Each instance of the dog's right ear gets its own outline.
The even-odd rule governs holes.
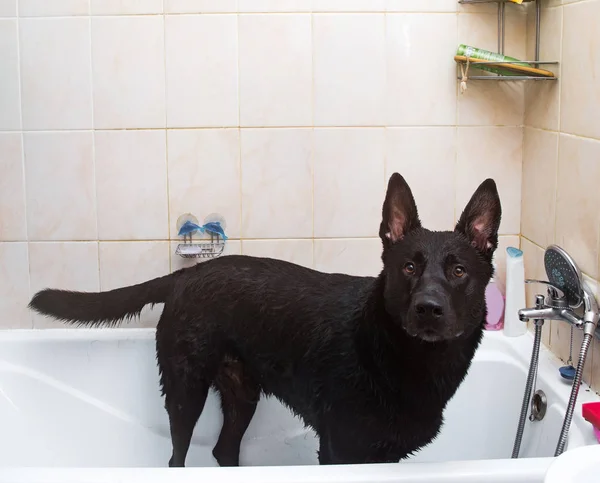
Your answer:
[[[421,227],[416,205],[410,188],[403,177],[399,173],[394,173],[390,178],[382,212],[382,221],[380,227],[380,236],[386,248],[398,241],[404,238],[406,234],[415,229]]]

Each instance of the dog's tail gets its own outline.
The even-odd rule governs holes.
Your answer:
[[[65,291],[67,290],[45,289],[36,293],[29,304],[30,308],[40,313],[71,324],[90,327],[115,326],[127,319],[128,320],[138,316],[145,305],[165,302],[172,289],[175,273],[136,285],[98,293]]]

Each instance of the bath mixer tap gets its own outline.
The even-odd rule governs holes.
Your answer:
[[[584,334],[588,334],[593,336],[597,329],[599,320],[599,309],[596,299],[587,286],[582,283],[580,287],[579,300],[575,305],[571,304],[565,292],[558,287],[549,282],[537,280],[526,280],[526,283],[538,283],[548,285],[547,296],[539,295],[536,296],[536,308],[526,308],[519,310],[518,314],[520,321],[527,322],[533,319],[534,321],[557,320],[566,322],[573,325],[577,328],[583,329]],[[583,315],[579,317],[575,311],[583,306]]]
[[[580,327],[585,323],[575,313],[574,308],[570,307],[565,292],[549,282],[537,280],[526,280],[525,283],[536,283],[548,285],[546,296],[540,295],[536,295],[536,304],[535,308],[526,308],[519,310],[518,314],[520,321],[527,322],[532,319],[537,321],[554,320],[561,320],[574,325],[576,327]]]
[[[531,360],[512,457],[517,458],[519,454],[527,413],[538,365],[540,345],[543,325],[546,320],[554,320],[567,322],[575,328],[582,329],[584,334],[570,397],[555,453],[557,457],[564,451],[583,374],[583,369],[591,341],[598,329],[599,309],[594,295],[584,283],[581,272],[569,254],[555,244],[545,250],[544,259],[545,268],[549,281],[527,280],[526,283],[540,283],[547,286],[547,296],[536,295],[535,308],[525,308],[518,311],[519,320],[526,322],[533,319],[535,323],[534,342]]]

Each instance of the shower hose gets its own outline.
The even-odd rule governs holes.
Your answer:
[[[541,339],[543,321],[536,321],[535,326],[534,341],[531,359],[521,411],[518,426],[517,432],[513,448],[512,458],[518,458],[519,454],[532,392],[533,386],[539,363],[539,354]],[[561,455],[565,448],[572,419],[583,375],[583,369],[592,338],[592,334],[584,334],[583,341],[579,355],[579,359],[568,404],[559,439],[554,456],[556,457]]]
[[[537,371],[539,360],[539,354],[542,332],[543,321],[539,320],[535,320],[535,324],[534,341],[530,365],[521,410],[516,437],[513,448],[512,458],[518,458],[528,411],[534,382]]]
[[[572,420],[574,410],[582,380],[584,366],[588,351],[592,338],[592,334],[584,334],[583,341],[580,351],[579,358],[568,405],[562,427],[559,439],[554,456],[560,456],[563,452],[566,444],[569,431]]]

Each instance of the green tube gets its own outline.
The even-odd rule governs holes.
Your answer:
[[[461,44],[458,48],[457,55],[479,60],[503,62],[509,61],[519,65],[531,67],[529,64],[522,62],[518,59],[493,52]],[[479,64],[473,64],[473,67],[478,69],[502,75],[521,75],[498,66],[491,66]]]

